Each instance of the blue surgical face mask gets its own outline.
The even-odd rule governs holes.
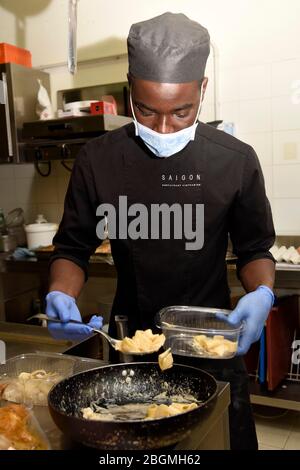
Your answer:
[[[195,134],[198,123],[198,118],[201,110],[203,89],[201,86],[200,100],[196,118],[192,125],[177,132],[163,134],[155,131],[143,125],[137,121],[134,111],[132,101],[132,97],[130,92],[130,101],[135,127],[135,134],[143,140],[145,144],[156,156],[164,158],[173,155],[186,147],[189,142],[195,138]]]

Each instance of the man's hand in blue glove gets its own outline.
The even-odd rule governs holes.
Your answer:
[[[82,319],[74,298],[60,291],[51,291],[46,297],[46,314],[52,318],[58,318],[66,324],[61,324],[49,322],[48,327],[50,334],[56,339],[67,339],[73,341],[77,341],[85,339],[93,333],[91,327],[102,329],[103,319],[101,316],[93,316],[89,323],[80,325],[69,323],[69,320],[73,320],[82,321]]]
[[[236,307],[228,317],[228,322],[233,325],[243,321],[244,324],[243,331],[240,338],[237,353],[239,355],[243,355],[247,353],[252,343],[258,341],[260,337],[267,318],[274,302],[274,295],[272,291],[269,287],[263,285],[260,286],[254,291],[247,294],[240,299]]]

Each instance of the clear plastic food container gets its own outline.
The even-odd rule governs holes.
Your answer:
[[[184,356],[188,356],[215,359],[226,359],[234,357],[236,353],[239,339],[242,329],[242,324],[231,326],[225,318],[232,312],[229,310],[197,307],[193,306],[170,306],[161,310],[157,315],[156,321],[157,325],[162,331],[166,338],[164,345],[165,349],[171,348],[172,353]]]
[[[30,405],[47,405],[47,397],[49,392],[53,385],[76,372],[76,359],[70,356],[65,356],[59,353],[46,353],[40,352],[38,353],[32,353],[24,354],[8,359],[6,363],[0,366],[0,397],[8,401]]]

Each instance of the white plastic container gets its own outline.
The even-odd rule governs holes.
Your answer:
[[[35,224],[30,224],[25,226],[25,230],[26,234],[28,249],[36,249],[36,248],[48,246],[52,244],[52,240],[56,233],[58,228],[58,225],[54,223],[37,223]]]

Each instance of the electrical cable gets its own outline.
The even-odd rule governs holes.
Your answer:
[[[36,171],[37,171],[40,176],[44,177],[48,177],[50,175],[51,171],[51,162],[49,161],[46,161],[42,162],[36,162],[34,163]],[[47,169],[46,173],[41,172],[39,165],[42,163],[43,164],[47,164],[48,166],[48,171]]]
[[[70,172],[72,172],[72,168],[67,165],[65,161],[63,161],[62,159],[61,164],[64,168]]]

